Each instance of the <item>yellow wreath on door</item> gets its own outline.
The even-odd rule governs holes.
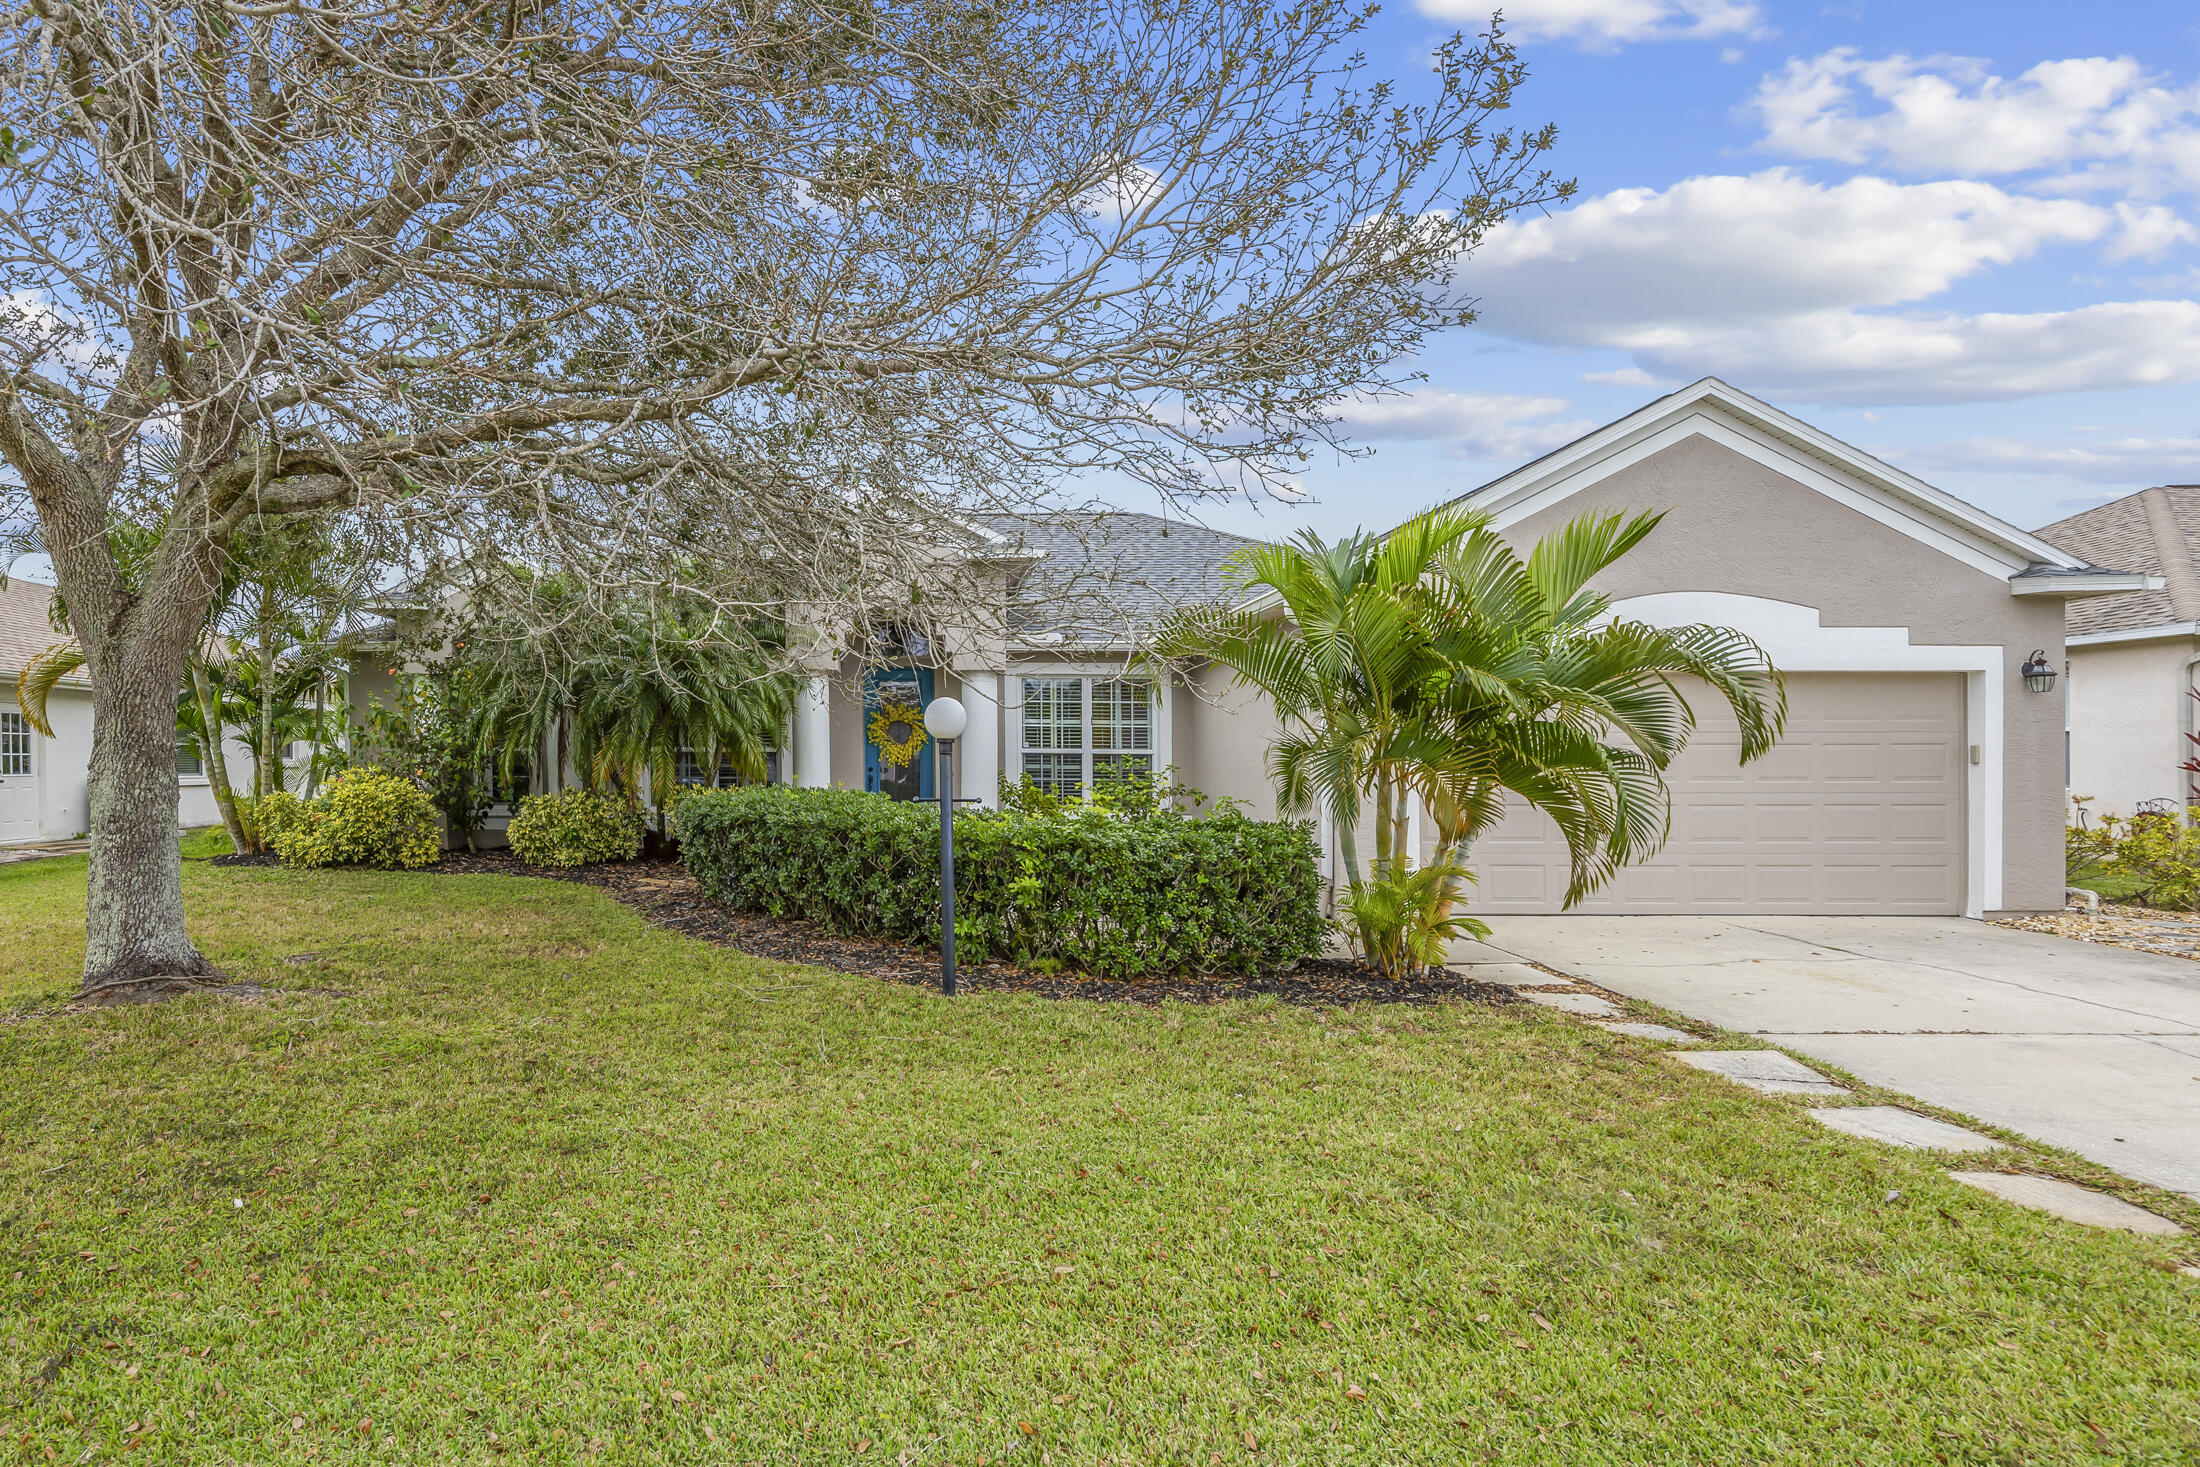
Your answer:
[[[884,763],[904,769],[912,764],[928,739],[920,710],[906,703],[893,701],[880,704],[870,721],[867,730],[869,741],[877,748]]]

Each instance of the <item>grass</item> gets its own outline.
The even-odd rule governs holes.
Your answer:
[[[927,992],[747,958],[654,929],[588,888],[506,878],[217,868],[193,861],[185,873],[199,937],[234,975],[297,990],[255,1005],[219,999],[1,1023],[0,1461],[79,1461],[136,1446],[158,1462],[446,1461],[1089,1463],[2191,1462],[2200,1450],[2200,1281],[2173,1272],[2191,1244],[2094,1232],[2019,1210],[1944,1179],[1937,1163],[1822,1130],[1800,1113],[1557,1014],[1471,1006],[1314,1012],[1261,1003],[1156,1009]],[[0,1007],[23,1014],[64,993],[81,951],[82,859],[0,866]]]

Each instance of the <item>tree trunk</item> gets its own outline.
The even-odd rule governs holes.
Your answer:
[[[81,995],[101,999],[150,996],[194,981],[219,980],[222,975],[197,949],[186,931],[181,884],[178,783],[172,754],[175,693],[184,676],[183,635],[114,639],[93,666],[94,731],[89,767],[90,843],[87,900],[87,943]]]
[[[1389,777],[1384,773],[1376,778],[1375,842],[1375,874],[1378,882],[1391,875],[1392,863],[1391,841],[1392,837],[1393,790]]]
[[[257,846],[248,841],[237,807],[227,768],[223,722],[220,713],[220,701],[203,664],[196,657],[190,661],[190,681],[200,711],[202,728],[207,731],[206,767],[219,813],[234,850],[241,854],[257,853]]]
[[[315,688],[315,710],[314,733],[303,795],[308,800],[314,798],[318,790],[319,765],[326,731],[327,717],[326,700],[327,684],[325,673],[317,680]]]
[[[280,754],[274,743],[275,703],[274,675],[276,658],[267,631],[263,627],[259,657],[260,674],[259,693],[259,728],[258,773],[255,781],[256,795],[263,796],[284,789],[283,771]]]

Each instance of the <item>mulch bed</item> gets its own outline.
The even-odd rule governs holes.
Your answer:
[[[703,895],[693,877],[674,862],[642,860],[561,870],[527,866],[507,851],[449,854],[431,870],[448,874],[498,874],[570,881],[595,887],[638,911],[651,923],[754,956],[811,965],[922,987],[938,986],[938,952],[886,939],[829,933],[808,922],[739,912]],[[1502,1005],[1518,1001],[1510,989],[1476,981],[1441,967],[1413,980],[1393,980],[1355,961],[1322,958],[1305,960],[1289,971],[1250,978],[1235,976],[1116,979],[1069,973],[1042,974],[1003,963],[958,963],[958,988],[976,991],[1024,993],[1046,998],[1157,1004],[1170,1001],[1203,1004],[1268,995],[1296,1005],[1427,1004],[1456,998]]]
[[[2103,902],[2097,916],[2075,908],[2064,911],[1995,919],[1997,925],[2056,935],[2081,941],[2200,961],[2200,913],[2157,909],[2137,905]]]

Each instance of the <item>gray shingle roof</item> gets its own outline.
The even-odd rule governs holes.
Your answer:
[[[2066,635],[2076,636],[2200,621],[2200,485],[2173,485],[2147,489],[2041,528],[2039,536],[2096,564],[2162,575],[2168,583],[2162,590],[2136,591],[2070,601],[2066,607]]]
[[[1015,587],[1010,629],[1023,641],[1048,640],[1119,646],[1130,642],[1172,608],[1224,599],[1228,591],[1221,568],[1228,555],[1257,541],[1182,521],[1132,511],[994,516],[985,525],[1008,541],[1007,554],[1044,552]]]
[[[0,679],[4,679],[6,694],[12,699],[15,680],[29,660],[57,642],[73,639],[55,631],[48,619],[53,587],[12,576],[0,592]]]

